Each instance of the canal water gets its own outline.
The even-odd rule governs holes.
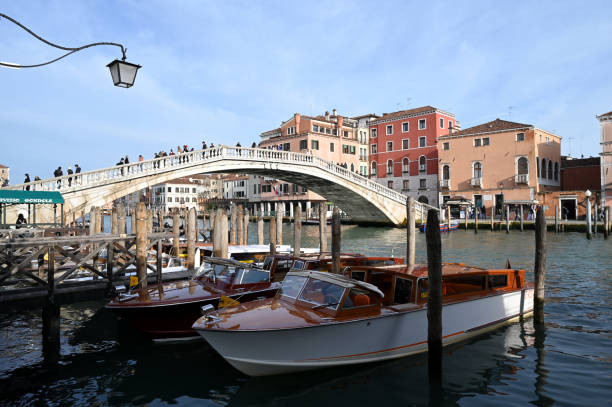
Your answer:
[[[61,307],[61,345],[59,361],[42,352],[42,323],[40,310],[0,310],[0,405],[44,406],[103,405],[305,406],[444,405],[477,406],[499,405],[576,406],[609,406],[612,399],[612,308],[610,295],[612,282],[612,242],[599,238],[588,242],[581,233],[548,234],[549,241],[546,284],[545,324],[536,326],[531,318],[444,349],[442,394],[431,395],[427,377],[426,357],[420,356],[367,365],[264,378],[249,378],[236,371],[203,342],[168,345],[151,344],[118,327],[113,315],[105,310],[103,301],[91,301]],[[457,231],[442,236],[443,259],[487,267],[503,267],[508,257],[514,268],[533,269],[534,235],[532,231],[506,233],[481,231]],[[342,251],[368,254],[405,256],[405,229],[374,227],[343,226]],[[318,226],[304,226],[303,247],[317,246]],[[424,234],[417,234],[417,261],[426,261]],[[284,243],[291,243],[291,229],[285,224]],[[249,240],[256,242],[256,227],[251,223]]]

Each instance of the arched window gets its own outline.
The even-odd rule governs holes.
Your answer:
[[[524,157],[520,157],[517,162],[517,173],[518,175],[522,175],[529,174],[528,158]]]
[[[377,163],[376,161],[372,161],[371,166],[371,175],[376,175],[377,173]]]
[[[350,168],[351,172],[354,172],[354,165],[355,164],[351,163],[351,167]]]
[[[559,164],[560,163],[556,162],[554,164],[554,180],[557,181],[559,180]]]
[[[443,180],[449,180],[450,178],[450,166],[448,165],[444,165],[442,168],[442,176]]]
[[[552,161],[548,161],[548,179],[552,180],[553,178],[553,165]]]
[[[547,167],[546,165],[547,163],[545,158],[542,159],[541,178],[547,178],[546,173],[547,175]]]
[[[393,162],[392,160],[388,160],[387,163],[387,174],[389,175],[393,175]]]
[[[541,171],[540,168],[540,162],[539,157],[536,157],[537,174],[538,179],[540,176]]]
[[[482,176],[482,164],[479,162],[475,162],[473,165],[473,178],[481,178]]]
[[[408,173],[409,171],[409,160],[406,156],[406,158],[403,158],[402,163],[402,172],[404,173]]]
[[[422,172],[426,171],[426,157],[424,156],[420,156],[419,159],[419,171]]]

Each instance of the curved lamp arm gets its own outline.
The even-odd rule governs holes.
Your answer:
[[[125,61],[126,57],[126,48],[121,44],[110,42],[100,42],[89,44],[79,47],[74,48],[61,46],[53,43],[39,36],[29,29],[14,19],[4,14],[0,13],[0,18],[4,18],[19,26],[20,27],[39,40],[49,45],[62,50],[69,51],[63,55],[50,61],[38,64],[28,65],[22,65],[4,62],[0,62],[0,66],[4,66],[12,68],[31,68],[38,67],[50,64],[81,50],[95,46],[102,45],[108,45],[120,47],[123,55],[122,60]]]

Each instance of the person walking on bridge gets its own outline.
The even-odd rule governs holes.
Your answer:
[[[63,176],[63,172],[61,168],[61,166],[57,166],[59,167],[54,171],[54,177],[59,177]],[[61,187],[61,180],[57,180],[57,188],[60,189]]]
[[[72,167],[68,167],[67,172],[68,175],[72,175],[74,173],[72,169],[70,168]],[[70,188],[72,181],[72,177],[69,177],[68,180],[68,185]]]
[[[81,171],[81,167],[77,164],[75,164],[75,174],[79,174]],[[79,186],[81,182],[80,182],[81,180],[79,175],[78,175],[74,177],[75,183],[76,185],[78,181]]]
[[[26,172],[25,177],[24,183],[29,183],[30,181],[29,173],[28,175]],[[25,190],[28,191],[30,190],[30,186],[29,185],[25,187]]]

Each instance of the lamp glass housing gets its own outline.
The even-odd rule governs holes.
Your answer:
[[[110,71],[113,82],[115,86],[127,88],[131,87],[133,85],[138,70],[142,66],[134,64],[121,60],[116,59],[107,65]]]

